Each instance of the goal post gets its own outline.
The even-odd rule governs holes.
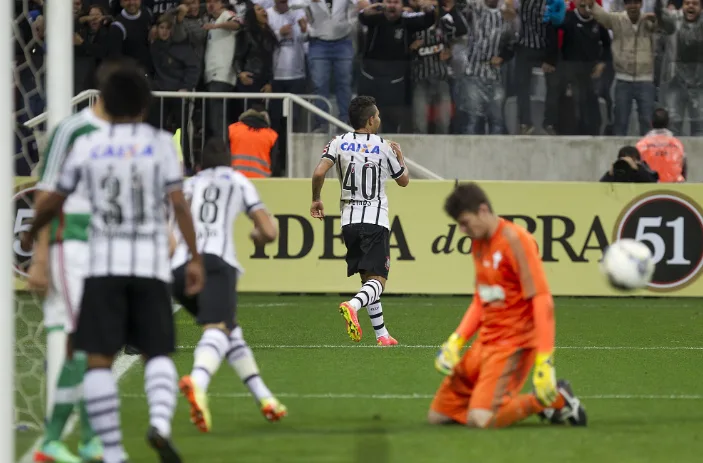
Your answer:
[[[0,101],[5,102],[0,120],[0,141],[5,147],[4,159],[7,163],[5,168],[0,167],[0,190],[4,192],[0,200],[0,215],[5,217],[2,235],[6,244],[0,248],[0,261],[5,262],[0,268],[0,294],[5,302],[0,304],[3,309],[0,324],[0,391],[6,391],[0,397],[0,461],[15,462],[14,415],[14,392],[14,377],[15,327],[14,318],[15,314],[13,297],[14,283],[10,264],[13,260],[11,248],[12,236],[8,224],[12,223],[12,209],[11,204],[14,166],[13,157],[8,154],[14,153],[14,120],[14,111],[12,90],[13,86],[12,73],[13,59],[12,40],[0,40],[0,63],[6,63],[9,68],[0,74]],[[0,17],[13,18],[12,1],[0,1]]]
[[[74,33],[73,2],[67,1],[52,1],[45,2],[46,8],[45,14],[47,53],[45,64],[46,68],[47,124],[47,136],[64,119],[72,113],[71,101],[73,93],[74,50],[73,39]],[[57,384],[65,356],[65,348],[67,340],[66,334],[61,330],[47,333],[46,366],[46,394],[45,415],[47,419],[53,408]]]
[[[22,252],[19,246],[19,234],[29,229],[33,215],[35,174],[42,143],[48,134],[59,122],[72,113],[73,77],[73,1],[45,1],[43,11],[33,10],[29,0],[0,0],[3,10],[10,22],[14,40],[2,41],[0,56],[10,67],[0,84],[4,92],[0,97],[4,107],[0,138],[13,156],[9,167],[0,171],[7,181],[0,180],[8,196],[0,200],[12,231],[3,250],[7,256],[3,269],[1,290],[6,299],[2,329],[5,348],[0,348],[2,390],[16,392],[3,395],[2,404],[3,429],[0,445],[0,462],[32,461],[32,452],[41,441],[46,415],[51,412],[58,374],[64,359],[50,345],[64,342],[55,337],[47,348],[47,331],[43,328],[41,300],[26,292],[25,276],[31,262],[31,254]],[[47,112],[47,122],[40,128],[27,128],[22,124],[43,112]]]

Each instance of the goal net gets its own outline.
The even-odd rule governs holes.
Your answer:
[[[13,219],[13,268],[15,324],[15,340],[14,413],[16,452],[18,458],[29,449],[35,440],[41,436],[44,421],[46,393],[45,378],[44,374],[46,353],[41,304],[38,298],[26,291],[25,277],[31,261],[31,253],[22,252],[19,242],[19,234],[29,228],[33,214],[33,197],[35,180],[32,176],[39,160],[41,136],[40,131],[27,128],[24,124],[45,111],[44,70],[43,16],[37,2],[30,0],[15,0],[11,23],[14,41],[13,58],[14,107],[8,106],[13,110],[14,126],[14,194],[12,199]]]

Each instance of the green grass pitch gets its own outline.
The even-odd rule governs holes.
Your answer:
[[[393,348],[378,348],[367,315],[360,315],[364,336],[360,345],[350,342],[336,308],[341,299],[337,296],[244,295],[240,297],[239,319],[268,385],[289,408],[289,417],[275,425],[265,421],[229,366],[224,364],[210,386],[213,432],[201,435],[189,422],[187,402],[180,398],[174,422],[174,439],[186,462],[230,463],[313,462],[337,463],[514,462],[642,463],[703,461],[703,302],[691,299],[598,299],[560,298],[556,299],[557,339],[556,367],[558,377],[568,378],[585,404],[590,420],[588,429],[541,425],[534,417],[510,429],[495,431],[468,430],[461,427],[432,427],[425,423],[427,409],[441,378],[432,365],[437,348],[457,325],[470,298],[448,297],[385,297],[383,302],[386,325],[401,344]],[[144,441],[147,419],[141,364],[137,362],[120,380],[124,442],[133,462],[156,461]],[[177,313],[179,351],[175,357],[180,375],[190,371],[193,349],[201,334],[186,312]],[[35,431],[17,433],[17,451],[19,459],[38,436]],[[41,365],[41,358],[33,362],[18,357],[18,374],[33,363]],[[24,324],[18,325],[18,339],[29,339],[33,334],[20,331]],[[20,374],[26,392],[35,384]]]

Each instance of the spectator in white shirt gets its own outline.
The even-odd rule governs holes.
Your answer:
[[[236,42],[236,31],[240,28],[240,24],[236,19],[234,13],[226,8],[225,0],[207,0],[206,6],[210,21],[202,27],[208,31],[208,37],[205,52],[204,79],[208,92],[234,92],[237,79],[233,64]],[[224,139],[230,121],[225,112],[225,105],[223,100],[209,98],[207,106],[207,116],[208,136],[216,136]],[[228,114],[232,106],[232,99],[227,104]]]
[[[288,0],[275,0],[275,5],[267,11],[269,24],[279,42],[279,47],[274,51],[273,60],[274,70],[273,93],[285,93],[302,94],[306,93],[305,44],[308,28],[305,13],[301,10],[291,10],[288,5]],[[282,109],[281,100],[272,100],[269,106],[273,129],[280,132],[281,127]],[[297,131],[301,129],[300,106],[294,105],[294,124]]]
[[[338,116],[341,121],[348,121],[348,108],[351,97],[351,92],[354,51],[352,40],[352,36],[357,20],[358,9],[368,4],[365,0],[291,0],[291,8],[306,8],[310,22],[308,60],[314,94],[329,98],[330,79],[334,79],[335,87],[334,91],[339,112]],[[318,119],[317,124],[322,125],[322,120]],[[318,103],[324,111],[325,107]]]

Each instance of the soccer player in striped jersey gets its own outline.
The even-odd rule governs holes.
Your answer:
[[[169,356],[175,349],[173,314],[168,284],[172,279],[169,252],[169,229],[162,199],[168,194],[181,232],[189,246],[192,258],[186,268],[186,292],[193,294],[202,290],[204,274],[202,262],[196,247],[195,234],[189,207],[182,190],[182,174],[171,135],[142,122],[150,109],[151,91],[143,71],[130,60],[124,60],[100,81],[100,91],[109,126],[80,136],[74,141],[63,165],[55,189],[37,204],[36,216],[30,232],[22,238],[23,249],[30,248],[36,233],[61,211],[67,197],[75,192],[89,201],[91,211],[88,236],[89,254],[80,313],[74,338],[75,348],[87,352],[87,371],[84,378],[84,398],[90,423],[103,444],[103,462],[122,463],[126,461],[120,426],[118,389],[111,368],[115,355],[128,342],[138,348],[145,359],[145,390],[149,407],[148,441],[157,452],[162,463],[180,463],[181,459],[171,443],[171,423],[177,396],[177,371]]]
[[[211,138],[204,146],[202,161],[202,170],[184,182],[184,194],[189,201],[197,235],[197,246],[205,264],[206,282],[202,292],[193,297],[184,293],[185,266],[189,256],[189,250],[181,235],[174,230],[175,248],[172,263],[174,274],[173,295],[185,309],[195,316],[198,323],[203,329],[203,334],[195,349],[192,372],[181,379],[179,385],[182,392],[191,405],[191,420],[203,433],[211,430],[211,416],[207,402],[207,390],[211,379],[225,357],[255,398],[265,418],[270,421],[278,421],[287,414],[287,408],[275,398],[260,376],[258,367],[251,350],[244,339],[242,329],[237,320],[237,299],[236,286],[239,275],[243,270],[236,256],[234,238],[234,222],[239,213],[246,213],[255,225],[250,237],[256,244],[265,244],[276,240],[277,229],[250,180],[232,168],[230,151],[220,138]]]
[[[51,223],[40,231],[34,249],[28,280],[30,289],[45,297],[43,302],[44,324],[47,334],[47,384],[56,386],[55,392],[48,394],[47,403],[48,418],[43,442],[34,455],[35,461],[58,461],[64,463],[79,463],[83,461],[94,461],[102,459],[102,446],[92,430],[85,411],[85,404],[80,395],[81,386],[86,367],[86,358],[83,352],[73,352],[68,342],[76,328],[88,255],[87,231],[90,218],[90,202],[76,194],[69,196],[64,203],[61,216],[53,219]],[[87,108],[63,120],[53,131],[41,161],[35,203],[40,202],[50,191],[55,191],[61,167],[71,146],[77,138],[107,125],[101,98],[91,108]],[[78,455],[74,455],[61,440],[64,428],[76,405],[78,405],[81,419],[81,432]],[[107,64],[99,71],[99,78],[111,69]]]
[[[339,310],[345,321],[350,338],[358,343],[363,335],[356,313],[365,306],[374,328],[378,346],[394,346],[398,342],[389,334],[384,322],[381,299],[390,268],[390,225],[385,183],[389,177],[402,187],[408,186],[409,176],[400,147],[397,143],[386,140],[377,135],[381,121],[375,99],[367,96],[359,96],[350,101],[349,118],[354,130],[334,138],[325,148],[321,159],[312,176],[312,203],[310,211],[312,217],[322,219],[324,215],[324,208],[320,195],[326,174],[332,167],[336,168],[341,187],[340,203],[342,232],[347,251],[346,258],[348,277],[359,272],[363,286],[354,297],[340,304]]]

